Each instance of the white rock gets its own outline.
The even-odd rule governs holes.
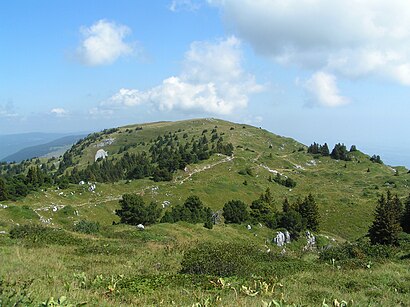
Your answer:
[[[144,230],[145,229],[144,225],[140,224],[138,224],[137,227],[139,230]]]
[[[286,238],[284,233],[282,232],[277,232],[277,234],[275,238],[273,240],[275,244],[279,247],[282,247],[286,242]]]
[[[100,158],[104,159],[108,157],[108,152],[103,149],[100,149],[96,152],[95,157],[95,161],[96,161]]]

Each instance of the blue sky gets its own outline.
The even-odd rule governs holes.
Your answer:
[[[257,1],[245,0],[74,1],[15,0],[0,3],[0,134],[6,134],[35,131],[50,132],[92,131],[132,123],[200,117],[214,117],[261,126],[275,133],[292,137],[306,144],[319,142],[355,144],[368,154],[380,154],[389,164],[410,166],[409,116],[410,112],[410,5],[408,1],[356,0],[343,1],[331,0],[261,0]]]

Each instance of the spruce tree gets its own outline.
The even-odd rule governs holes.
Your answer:
[[[319,227],[319,222],[320,216],[318,206],[312,194],[309,194],[299,206],[299,210],[298,210],[302,217],[306,222],[306,228],[312,231],[318,231]]]
[[[248,207],[245,203],[239,200],[232,200],[225,203],[225,204],[223,208],[223,214],[225,221],[226,224],[231,223],[235,223],[239,224],[249,219],[249,213],[247,209]]]
[[[375,211],[375,218],[369,230],[369,236],[372,244],[393,245],[398,245],[398,235],[402,229],[401,230],[400,222],[397,209],[397,205],[396,201],[392,198],[389,191],[386,198],[383,194],[378,201],[378,204]]]
[[[321,147],[321,155],[324,156],[328,156],[330,155],[330,151],[328,147],[327,143],[323,143],[325,144]]]
[[[8,195],[7,188],[5,182],[1,177],[0,179],[0,201],[7,200],[9,196]]]
[[[403,214],[401,218],[401,226],[406,233],[410,233],[410,193],[409,195],[405,202],[405,206]]]
[[[291,206],[287,198],[285,198],[282,205],[282,211],[285,213],[291,210]]]

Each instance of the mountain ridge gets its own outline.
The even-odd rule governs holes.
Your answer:
[[[96,194],[83,193],[79,195],[78,182],[83,181],[93,181],[84,177],[72,178],[72,183],[63,197],[53,192],[36,192],[18,203],[35,206],[52,202],[57,205],[70,205],[74,207],[79,203],[90,206],[90,202],[101,202],[101,207],[90,208],[87,214],[100,216],[101,220],[111,223],[115,217],[110,212],[115,209],[122,194],[134,191],[139,193],[148,201],[156,201],[162,204],[166,202],[172,207],[182,201],[185,195],[197,194],[212,210],[220,210],[226,201],[239,198],[249,204],[269,187],[275,200],[276,209],[280,210],[284,198],[294,201],[311,193],[317,198],[322,218],[322,229],[334,235],[349,239],[364,235],[373,217],[373,211],[380,193],[390,190],[402,197],[407,196],[410,178],[406,168],[402,167],[395,168],[370,161],[370,156],[358,151],[351,153],[352,161],[343,161],[307,153],[307,146],[290,138],[279,136],[261,128],[210,118],[168,122],[144,123],[109,129],[89,135],[74,145],[59,162],[42,160],[50,168],[54,164],[69,161],[61,170],[61,174],[71,177],[74,169],[81,171],[93,165],[103,165],[104,161],[118,163],[126,154],[138,154],[145,152],[151,157],[150,149],[158,142],[164,142],[163,148],[170,148],[198,141],[205,136],[208,141],[209,153],[216,148],[217,139],[213,135],[223,138],[223,143],[233,143],[233,155],[231,160],[222,155],[213,153],[208,158],[175,170],[171,181],[154,182],[149,176],[141,179],[129,179],[125,176],[118,180],[97,183]],[[96,152],[101,148],[108,152],[107,160],[94,162]],[[291,188],[284,185],[287,177],[297,184]],[[275,180],[278,172],[283,180]],[[46,213],[45,218],[53,217],[52,213]],[[339,219],[342,213],[345,219]]]

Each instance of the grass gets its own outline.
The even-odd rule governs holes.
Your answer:
[[[118,199],[125,193],[140,193],[146,201],[171,202],[171,206],[182,203],[188,195],[196,194],[209,206],[214,210],[220,210],[226,202],[232,199],[241,199],[249,204],[269,187],[276,201],[276,206],[280,210],[282,201],[286,196],[291,202],[312,192],[317,200],[322,218],[322,230],[349,240],[353,240],[365,234],[373,218],[373,212],[379,195],[389,190],[403,198],[407,196],[410,183],[410,175],[404,167],[399,168],[399,176],[395,176],[395,171],[388,166],[372,163],[366,155],[358,151],[354,153],[353,161],[338,161],[325,157],[317,158],[298,149],[307,147],[291,139],[278,136],[267,131],[250,126],[212,119],[175,122],[163,122],[123,127],[109,136],[103,136],[95,144],[108,137],[116,139],[114,143],[105,148],[111,156],[118,157],[116,153],[121,146],[128,144],[140,144],[129,149],[132,152],[148,150],[150,140],[167,132],[175,132],[181,141],[184,133],[188,133],[189,139],[201,136],[204,129],[209,131],[205,133],[210,140],[212,128],[216,127],[218,134],[223,136],[225,142],[231,142],[235,145],[234,157],[232,161],[216,164],[224,158],[216,156],[199,164],[188,166],[189,171],[199,170],[211,165],[216,165],[197,173],[181,184],[188,174],[182,171],[177,173],[172,183],[156,183],[146,179],[128,182],[124,181],[113,184],[97,184],[96,194],[88,192],[87,187],[71,185],[69,189],[61,191],[52,188],[32,193],[24,199],[14,202],[4,202],[10,205],[11,209],[0,209],[0,225],[4,224],[9,227],[15,224],[38,220],[40,215],[46,219],[51,218],[54,225],[67,226],[81,219],[98,221],[103,225],[109,225],[117,219],[112,212],[118,207]],[[268,180],[269,175],[275,176],[265,168],[270,168],[294,179],[297,184],[295,188],[290,189]],[[78,156],[74,158],[81,166],[93,161],[94,153],[98,148],[91,144]],[[70,206],[78,211],[79,215],[64,216],[50,209],[53,205]],[[239,172],[251,167],[253,175],[240,175]],[[142,125],[143,130],[133,130]],[[45,208],[49,211],[38,211]],[[248,185],[243,184],[246,179]]]
[[[280,250],[265,240],[273,235],[271,229],[255,227],[249,232],[244,225],[230,226],[217,226],[212,230],[208,230],[199,225],[180,223],[155,225],[144,231],[139,231],[132,227],[120,225],[108,227],[95,236],[68,232],[67,235],[77,238],[76,243],[68,245],[48,241],[43,245],[26,244],[24,239],[0,238],[0,252],[3,264],[0,268],[0,279],[14,285],[16,289],[24,290],[24,284],[30,284],[29,289],[31,304],[36,305],[52,297],[57,298],[64,296],[72,303],[86,302],[88,306],[163,305],[191,306],[197,302],[205,306],[261,306],[265,302],[273,300],[312,306],[320,305],[325,300],[330,303],[334,300],[352,302],[354,306],[394,306],[405,306],[410,304],[410,260],[394,258],[380,261],[375,260],[367,267],[338,263],[332,264],[318,260],[316,252],[302,253],[303,242],[295,242],[288,246],[287,256],[280,256]],[[180,274],[182,260],[186,252],[200,242],[219,243],[238,242],[258,249],[247,256],[257,261],[244,276],[219,277],[221,276]],[[260,253],[266,259],[261,262],[255,255]],[[266,253],[268,247],[272,250],[269,257]]]
[[[89,192],[86,186],[72,185],[66,190],[51,188],[37,191],[18,201],[1,202],[9,207],[0,209],[0,230],[7,234],[0,234],[0,278],[3,282],[3,294],[14,289],[31,293],[31,304],[37,305],[52,297],[66,296],[70,304],[85,302],[91,306],[151,305],[206,306],[260,306],[273,300],[303,305],[321,305],[324,299],[329,305],[335,299],[348,302],[349,306],[410,306],[409,287],[410,281],[408,244],[399,256],[388,260],[357,264],[350,261],[334,263],[320,261],[318,253],[302,253],[304,241],[295,242],[286,248],[286,257],[261,264],[251,277],[228,277],[221,282],[220,276],[195,276],[180,274],[181,262],[186,251],[200,242],[220,243],[233,242],[255,245],[261,250],[279,254],[280,250],[270,243],[275,234],[272,230],[256,225],[249,231],[242,225],[218,225],[211,230],[185,223],[153,225],[142,232],[124,225],[112,225],[119,220],[114,213],[121,196],[126,193],[139,193],[145,201],[170,202],[171,207],[182,203],[190,195],[198,195],[204,203],[215,211],[220,210],[227,201],[238,198],[249,204],[269,187],[280,211],[282,200],[286,197],[292,202],[309,193],[313,194],[319,206],[321,217],[320,235],[324,245],[354,240],[365,235],[373,217],[373,212],[379,196],[389,190],[403,198],[407,196],[410,183],[410,176],[405,168],[400,167],[398,177],[390,166],[372,163],[364,153],[355,152],[352,162],[336,161],[326,157],[315,157],[299,149],[305,146],[291,139],[278,136],[254,127],[212,119],[175,122],[164,122],[123,127],[110,136],[116,141],[105,149],[114,157],[120,147],[129,144],[141,144],[130,149],[131,153],[148,149],[150,140],[169,131],[176,132],[181,141],[184,133],[198,138],[206,128],[208,140],[214,126],[226,142],[232,142],[235,148],[233,161],[221,162],[226,157],[213,155],[209,160],[188,167],[189,171],[205,169],[188,178],[189,174],[179,170],[174,181],[156,183],[147,179],[97,185],[96,193]],[[17,224],[45,224],[49,227],[61,229],[46,240],[39,236],[35,242],[25,239],[11,239],[8,233]],[[100,231],[92,235],[73,232],[74,225],[82,220],[100,223]],[[269,176],[275,176],[268,169],[275,170],[295,180],[297,184],[293,190],[268,180]],[[75,160],[81,167],[92,161],[97,148],[92,143]],[[263,281],[276,289],[268,293],[260,287]],[[238,174],[245,169],[252,169],[251,174]],[[142,125],[143,130],[134,131]]]

